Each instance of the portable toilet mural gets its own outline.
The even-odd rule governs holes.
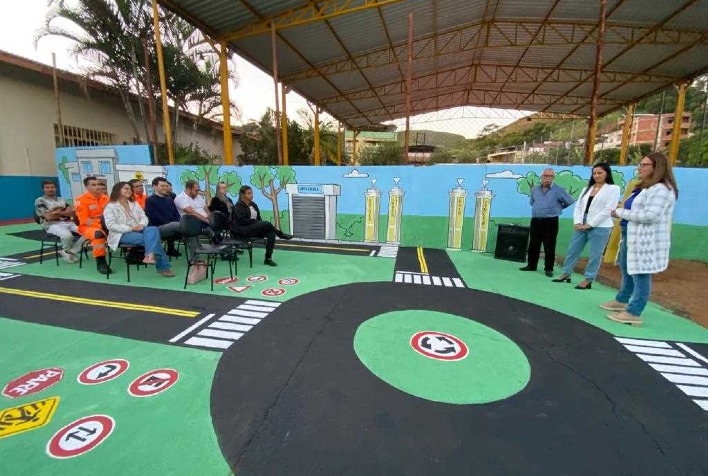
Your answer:
[[[310,239],[336,240],[337,198],[340,194],[341,185],[335,184],[286,184],[290,212],[289,221],[291,233],[299,237]]]

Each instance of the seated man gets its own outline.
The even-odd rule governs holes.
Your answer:
[[[145,201],[144,211],[149,221],[148,225],[158,227],[160,234],[160,238],[167,240],[167,247],[166,254],[169,256],[178,257],[182,255],[175,249],[175,239],[178,237],[180,228],[180,215],[173,200],[168,194],[167,180],[163,177],[158,177],[152,180],[153,193]],[[132,191],[136,192],[134,186]]]
[[[75,242],[73,232],[78,234],[78,228],[74,221],[74,211],[72,207],[66,204],[65,200],[57,196],[57,188],[55,183],[51,180],[43,180],[42,185],[44,195],[36,199],[34,203],[35,209],[35,213],[45,231],[60,238],[63,249],[58,252],[67,263],[77,263],[82,244],[85,240],[82,236]]]
[[[177,196],[174,201],[180,216],[187,215],[194,216],[202,222],[201,234],[210,238],[213,243],[217,243],[221,241],[220,237],[210,227],[209,217],[210,212],[203,197],[200,194],[200,188],[198,182],[193,180],[188,180],[185,184],[185,191]],[[198,240],[196,238],[188,240],[188,256],[192,256],[193,252],[198,246]]]
[[[94,176],[87,176],[83,182],[87,192],[75,199],[75,207],[76,215],[79,221],[78,231],[85,238],[90,240],[93,250],[93,255],[96,260],[97,268],[98,272],[102,274],[109,274],[113,271],[108,267],[106,260],[106,238],[107,232],[102,228],[101,219],[105,206],[109,202],[109,197],[102,192],[104,185]]]
[[[131,186],[133,193],[133,199],[144,211],[146,202],[146,198],[144,185],[142,181],[138,179],[132,179],[127,182]]]

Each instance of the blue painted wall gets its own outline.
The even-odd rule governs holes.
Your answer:
[[[0,221],[5,221],[32,218],[34,213],[34,200],[42,194],[41,184],[44,179],[51,179],[57,182],[57,177],[45,176],[0,176],[0,189],[9,192],[6,196],[4,200],[0,200]]]

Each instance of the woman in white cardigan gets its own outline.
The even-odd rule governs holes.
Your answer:
[[[602,256],[613,226],[613,221],[610,214],[617,207],[620,196],[620,187],[614,184],[609,164],[603,162],[593,166],[591,176],[587,185],[582,191],[579,198],[576,202],[573,215],[575,231],[571,238],[566,255],[562,273],[560,277],[551,281],[570,283],[571,276],[575,265],[582,251],[588,242],[590,243],[589,258],[584,273],[585,279],[575,288],[585,290],[590,289],[600,267]]]
[[[661,153],[652,153],[642,159],[638,169],[639,184],[625,202],[623,208],[618,208],[612,212],[612,216],[621,218],[622,236],[618,259],[619,265],[622,272],[622,283],[619,291],[614,300],[600,305],[602,309],[613,311],[606,316],[611,320],[640,327],[642,323],[640,316],[648,301],[651,291],[651,276],[668,268],[671,231],[671,225],[675,203],[678,197],[678,190],[671,166],[665,155]]]
[[[169,260],[166,255],[160,241],[159,228],[152,226],[148,226],[148,219],[140,206],[131,199],[133,193],[132,188],[127,182],[119,182],[114,185],[110,195],[110,200],[104,209],[103,215],[108,234],[107,244],[112,250],[116,250],[120,244],[126,245],[143,246],[145,250],[144,264],[155,264],[158,273],[166,277],[174,277]]]

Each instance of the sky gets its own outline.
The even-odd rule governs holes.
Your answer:
[[[39,40],[35,48],[35,34],[44,24],[48,8],[48,0],[25,0],[15,3],[13,10],[5,9],[0,19],[0,49],[35,61],[52,65],[52,53],[56,53],[56,63],[58,68],[81,74],[86,65],[87,60],[71,56],[72,41],[57,37],[45,37]],[[240,57],[235,56],[235,66],[239,81],[237,88],[230,88],[230,97],[238,106],[242,113],[241,123],[259,119],[268,107],[274,108],[274,86],[272,77],[264,73],[259,69]],[[451,113],[431,114],[416,118],[411,118],[411,130],[419,130],[426,129],[459,134],[473,139],[486,124],[493,123],[502,126],[514,121],[507,118],[508,114],[493,111],[480,113],[477,109],[466,109]],[[289,118],[294,118],[299,110],[310,111],[304,98],[292,92],[287,95],[287,109]],[[399,130],[403,130],[405,126],[399,126]],[[445,120],[430,121],[441,118]]]

